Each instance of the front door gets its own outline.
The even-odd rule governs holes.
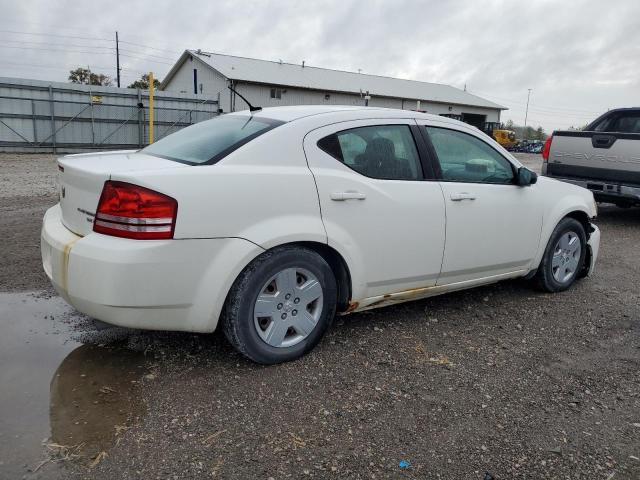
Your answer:
[[[329,244],[343,255],[351,267],[354,300],[434,285],[440,272],[444,247],[445,218],[443,194],[438,182],[425,178],[420,155],[414,138],[420,135],[414,121],[392,119],[377,122],[370,120],[344,122],[312,131],[305,137],[304,147],[308,162],[317,183],[320,206]]]
[[[446,205],[446,243],[441,275],[437,283],[441,285],[500,276],[507,276],[519,274],[529,269],[538,248],[542,223],[542,210],[536,201],[536,185],[522,187],[515,184],[516,167],[497,150],[482,138],[481,133],[448,125],[418,121],[433,126],[421,126],[431,143]]]

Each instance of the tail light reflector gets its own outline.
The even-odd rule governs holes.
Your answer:
[[[549,136],[545,142],[543,147],[542,152],[543,161],[546,163],[548,162],[550,151],[553,136]]]
[[[177,213],[177,201],[173,198],[158,192],[143,187],[128,183],[115,181],[106,181],[103,188],[94,219],[93,231],[107,235],[135,239],[169,239],[173,238]]]

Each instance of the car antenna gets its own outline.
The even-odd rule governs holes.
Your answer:
[[[262,110],[262,107],[256,106],[251,105],[251,104],[245,97],[235,90],[232,86],[228,85],[228,88],[234,93],[240,97],[249,107],[250,112],[258,111]]]

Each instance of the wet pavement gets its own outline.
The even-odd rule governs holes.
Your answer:
[[[145,354],[120,345],[132,331],[106,327],[75,312],[59,297],[40,293],[0,293],[0,392],[0,478],[65,478],[64,465],[69,461],[91,464],[100,461],[128,428],[145,410],[134,390],[146,372]]]

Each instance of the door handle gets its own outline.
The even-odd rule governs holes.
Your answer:
[[[330,194],[330,199],[336,201],[357,200],[362,200],[366,199],[366,195],[363,193],[355,191],[346,191],[344,192],[334,192]]]
[[[612,135],[593,135],[592,140],[592,146],[595,148],[602,148],[607,149],[611,147],[615,142],[617,138]]]
[[[476,199],[475,195],[466,192],[462,192],[460,193],[454,193],[450,195],[450,199],[453,201],[474,200]]]

